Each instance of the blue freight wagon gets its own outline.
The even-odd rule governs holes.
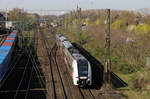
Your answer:
[[[6,39],[2,45],[1,47],[0,45],[0,84],[3,79],[5,75],[8,70],[8,66],[10,62],[12,55],[12,53],[14,49],[15,44],[17,39],[17,35],[18,31],[14,31],[10,34],[9,35]]]

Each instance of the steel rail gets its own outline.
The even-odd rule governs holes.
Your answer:
[[[54,85],[55,81],[54,83],[54,78],[51,64],[49,52],[46,47],[47,46],[44,46],[46,43],[45,39],[44,39],[43,35],[40,30],[38,31],[40,32],[42,39],[42,43],[44,44],[42,44],[45,49],[46,51],[46,53],[48,57],[48,63],[50,67],[50,73],[52,84],[53,91],[53,95],[54,99],[57,99],[56,95],[55,84]],[[50,55],[52,51],[54,47],[54,46],[53,46],[50,52]]]
[[[29,93],[31,82],[33,74],[33,67],[32,67],[30,75],[28,84],[27,89],[26,96],[25,94],[25,99],[27,99]]]
[[[14,99],[16,99],[19,92],[19,90],[23,81],[27,67],[29,62],[29,57],[28,60],[26,64],[25,68],[22,74],[21,79],[18,86],[15,94]]]
[[[41,77],[41,74],[39,68],[36,66],[38,66],[33,55],[30,53],[28,53],[30,56],[32,60],[33,61],[31,61],[33,65],[34,63],[33,67],[37,75],[39,74]],[[40,78],[39,78],[41,86],[42,87],[44,87],[44,80]]]
[[[88,89],[89,92],[92,97],[92,99],[95,99],[95,97],[91,91],[92,90]]]
[[[56,50],[55,51],[54,53],[53,56],[55,56],[55,57],[53,57],[54,60],[53,60],[55,65],[57,69],[57,72],[59,76],[59,79],[61,83],[61,86],[63,91],[63,94],[64,94],[64,99],[67,99],[66,92],[65,92],[64,84],[63,84],[62,78],[60,73],[60,70],[59,70],[58,64],[56,63]],[[56,43],[55,44],[56,45]],[[57,49],[57,48],[56,49]]]
[[[83,92],[82,93],[81,88],[78,88],[81,95],[83,99],[85,99]]]
[[[34,66],[33,65],[30,73],[29,81],[27,86],[27,91],[25,96],[25,99],[27,99],[29,93],[29,90],[30,90],[31,80],[32,80],[32,76],[33,76],[33,68]],[[35,45],[35,52],[37,52],[37,45],[38,45],[38,41],[36,42],[36,38],[38,40],[38,36],[36,36],[34,31],[34,41],[33,42],[35,42],[33,43]],[[30,54],[31,50],[29,50],[29,54]],[[35,56],[34,56],[35,59]],[[29,36],[30,36],[30,35]],[[37,38],[36,37],[37,37]],[[31,46],[32,47],[32,46]],[[34,48],[34,47],[33,47]]]
[[[19,90],[23,81],[23,80],[25,76],[26,70],[29,63],[31,57],[29,55],[28,58],[27,62],[25,66],[25,68],[22,74],[21,79],[17,88],[16,92],[14,96],[14,99],[16,99],[19,92]],[[24,37],[22,33],[19,34],[21,34],[22,42],[21,41],[22,45],[21,43],[21,49],[25,52],[28,52],[29,49],[26,47],[24,46],[26,45],[22,46],[23,45]],[[24,47],[26,49],[22,49]]]
[[[32,61],[31,61],[33,65],[34,63],[33,67],[37,75],[39,74],[41,76],[40,70],[38,68],[35,60],[32,54],[30,52],[29,55],[31,57]],[[41,86],[42,87],[44,87],[44,80],[39,78]],[[36,69],[37,69],[37,70],[36,71]]]
[[[56,55],[56,49],[55,51],[55,55],[52,53],[53,49],[54,49],[55,49],[56,45],[56,42],[53,47],[54,48],[51,48],[50,54],[48,53],[48,49],[50,49],[50,47],[48,46],[45,48],[47,51],[48,56],[51,56],[47,58],[50,60],[51,59],[53,58],[54,60],[53,61],[56,67],[59,78],[62,90],[63,91],[64,99],[67,99],[67,97],[66,93],[62,79],[59,68],[58,67],[58,63],[57,65],[56,60],[53,56],[55,56]],[[42,32],[41,34],[44,41],[45,46],[47,45],[45,44],[50,45],[46,37]],[[50,57],[52,56],[52,58]]]
[[[69,72],[66,66],[65,65],[64,63],[62,67],[61,65],[61,69],[62,69],[66,72],[67,72],[65,76],[65,79],[66,77],[68,84],[68,88],[69,86],[71,93],[72,98],[73,96],[73,99],[75,99],[75,95],[73,95],[73,90],[72,92],[73,87],[71,86],[72,80],[70,77]],[[57,63],[57,58],[56,61]],[[57,55],[56,54],[56,56],[57,56]],[[61,59],[62,59],[62,58],[61,57]]]

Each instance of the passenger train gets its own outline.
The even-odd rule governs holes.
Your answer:
[[[56,41],[58,48],[59,49],[61,53],[64,58],[65,63],[67,66],[67,68],[71,77],[72,77],[74,85],[76,85],[80,87],[84,87],[92,85],[92,73],[91,66],[88,60],[82,55],[81,55],[77,49],[62,35],[60,34],[56,34]]]

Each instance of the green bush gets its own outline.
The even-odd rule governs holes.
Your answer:
[[[78,32],[74,33],[74,40],[72,41],[77,42],[83,45],[86,44],[89,39],[87,32],[85,31],[86,32],[81,32],[81,34],[76,33]],[[72,35],[73,35],[73,34],[72,33]]]
[[[123,20],[117,20],[111,24],[111,28],[116,30],[120,29],[125,26],[125,21]]]
[[[104,48],[101,48],[98,46],[94,48],[91,48],[91,54],[94,56],[103,56],[104,54]]]
[[[102,48],[98,46],[94,47],[91,47],[91,48],[90,52],[92,56],[93,56],[99,61],[102,63],[104,62],[104,58],[105,54],[104,52],[105,52],[104,48]]]
[[[132,67],[129,63],[122,61],[119,57],[115,56],[111,56],[112,68],[113,70],[118,71],[123,74],[126,74],[135,72],[134,68],[132,68]]]
[[[141,24],[143,25],[139,25],[135,28],[134,29],[133,31],[138,35],[143,35],[149,33],[150,33],[150,25],[146,24]]]
[[[88,40],[88,36],[87,32],[82,32],[81,35],[81,44],[83,44],[87,43]]]
[[[99,17],[95,22],[96,26],[99,26],[102,22],[102,21]]]
[[[137,27],[134,25],[128,25],[126,29],[126,31],[133,32],[133,30]]]
[[[150,77],[149,79],[150,75],[150,71],[141,71],[143,72],[139,71],[135,74],[134,78],[132,78],[132,85],[133,83],[132,87],[135,88],[139,90],[144,89],[146,89],[150,82]]]

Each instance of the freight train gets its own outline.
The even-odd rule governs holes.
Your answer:
[[[80,54],[78,50],[67,40],[64,36],[60,34],[56,34],[56,43],[61,53],[64,58],[65,63],[67,66],[67,70],[68,68],[69,73],[73,80],[73,84],[78,86],[80,87],[84,87],[92,85],[92,72],[90,63],[84,56]]]
[[[19,31],[15,30],[11,33],[10,33],[2,45],[1,47],[0,45],[0,83],[1,83],[9,67],[8,66],[12,56],[12,53],[15,47],[16,41],[17,43],[17,38],[18,32]]]

